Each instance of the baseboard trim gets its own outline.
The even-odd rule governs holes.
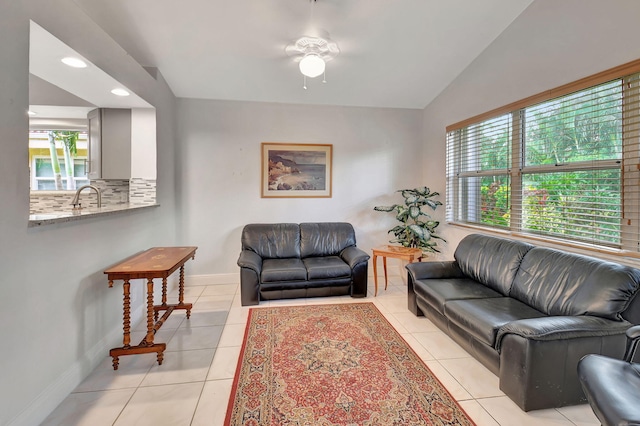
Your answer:
[[[185,286],[221,285],[222,284],[238,284],[240,280],[240,273],[227,273],[225,274],[215,274],[189,275],[185,276]],[[389,265],[388,270],[388,277],[406,277],[406,270],[404,269],[404,265]],[[378,276],[383,278],[384,276],[383,268],[381,266],[378,271]],[[373,280],[373,269],[369,267],[368,275]]]
[[[41,424],[47,417],[104,359],[109,350],[122,342],[122,324],[116,324],[111,332],[86,352],[81,359],[77,361],[39,394],[24,410],[9,422],[7,426],[24,426]],[[136,324],[140,321],[145,313],[143,309],[132,309],[131,323]]]
[[[239,283],[240,277],[240,273],[227,273],[225,274],[217,274],[197,275],[193,275],[185,276],[185,285],[188,286],[217,285],[222,284],[235,284]]]

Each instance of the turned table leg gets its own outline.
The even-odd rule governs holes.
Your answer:
[[[153,345],[154,339],[154,308],[153,301],[154,297],[153,292],[153,279],[148,279],[147,284],[147,334],[145,339],[147,346]]]
[[[183,305],[184,303],[184,266],[183,264],[180,268],[179,277],[179,305]],[[191,308],[186,309],[186,316],[188,320],[190,318]]]
[[[166,307],[167,305],[167,278],[165,277],[166,278],[162,278],[162,307]],[[158,320],[159,314],[159,310],[155,309],[154,310],[154,321],[157,322]]]
[[[124,293],[123,300],[123,348],[130,348],[130,331],[131,333],[130,324],[130,283],[128,279],[124,279],[123,292]],[[114,370],[118,370],[119,362],[119,357],[116,355],[112,355],[112,364]]]
[[[166,305],[167,303],[167,278],[163,278],[162,281],[162,305]]]
[[[123,332],[124,330],[123,339],[123,343],[124,347],[129,347],[130,343],[130,283],[128,279],[124,280],[123,289],[124,293],[123,302]],[[117,363],[116,359],[114,359],[114,367],[116,367]]]

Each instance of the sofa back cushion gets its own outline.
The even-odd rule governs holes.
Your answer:
[[[508,295],[512,284],[521,262],[526,253],[534,247],[532,245],[522,242],[478,234],[471,234],[462,239],[454,253],[454,257],[463,273],[468,277],[473,279],[506,296]]]
[[[277,224],[249,224],[244,227],[241,238],[242,248],[253,251],[264,259],[295,258],[300,258],[300,228],[298,224],[290,223],[281,223]]]
[[[339,255],[341,251],[347,247],[356,245],[355,234],[353,227],[350,223],[338,222],[326,222],[324,223],[300,223],[301,253],[301,257],[334,256]]]
[[[622,320],[622,313],[626,310],[639,287],[640,279],[640,270],[590,257],[567,253],[552,249],[536,247],[528,252],[522,262],[509,295],[549,315],[571,316],[578,315],[591,315],[616,320]]]

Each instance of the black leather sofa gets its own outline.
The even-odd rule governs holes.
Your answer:
[[[354,229],[350,223],[332,222],[334,223],[311,223],[249,224],[244,227],[241,238],[242,248],[237,264],[241,269],[240,284],[242,305],[257,305],[262,300],[324,296],[352,295],[350,297],[366,297],[367,289],[367,275],[369,255],[357,247]]]
[[[625,348],[625,332],[631,326],[640,322],[640,298],[636,297],[640,284],[640,270],[593,258],[530,245],[526,243],[496,237],[474,234],[463,238],[455,252],[453,261],[412,263],[408,265],[408,305],[413,314],[426,316],[472,355],[499,377],[501,390],[525,411],[584,403],[586,399],[577,376],[577,364],[582,356],[592,353],[622,358]]]

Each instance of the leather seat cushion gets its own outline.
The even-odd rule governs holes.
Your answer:
[[[262,266],[261,278],[261,282],[295,281],[307,279],[307,271],[301,259],[295,258],[287,258],[283,259],[264,259]]]
[[[501,298],[503,295],[471,279],[465,278],[453,278],[449,279],[429,279],[424,282],[418,281],[414,283],[414,289],[417,296],[422,299],[444,316],[445,303],[453,300],[466,299]]]
[[[312,257],[303,259],[303,263],[307,271],[308,280],[333,278],[348,277],[351,275],[351,269],[339,256],[328,256],[324,257]]]
[[[603,424],[630,425],[640,424],[640,366],[616,359],[594,354],[585,356],[578,364],[578,372],[584,391],[595,414]]]
[[[502,297],[500,298],[449,301],[445,306],[446,315],[450,321],[473,336],[478,340],[492,347],[495,347],[496,337],[499,329],[503,326],[513,321],[522,319],[546,317],[547,315],[536,310],[523,303],[508,297]]]
[[[280,292],[290,290],[298,290],[302,289],[306,290],[311,289],[331,288],[336,289],[341,289],[351,287],[351,277],[347,277],[345,278],[337,278],[322,280],[312,280],[275,282],[263,283],[260,286],[260,294],[272,294],[276,292]],[[325,294],[338,295],[337,293],[331,293],[331,291]],[[308,296],[299,296],[303,298]]]

